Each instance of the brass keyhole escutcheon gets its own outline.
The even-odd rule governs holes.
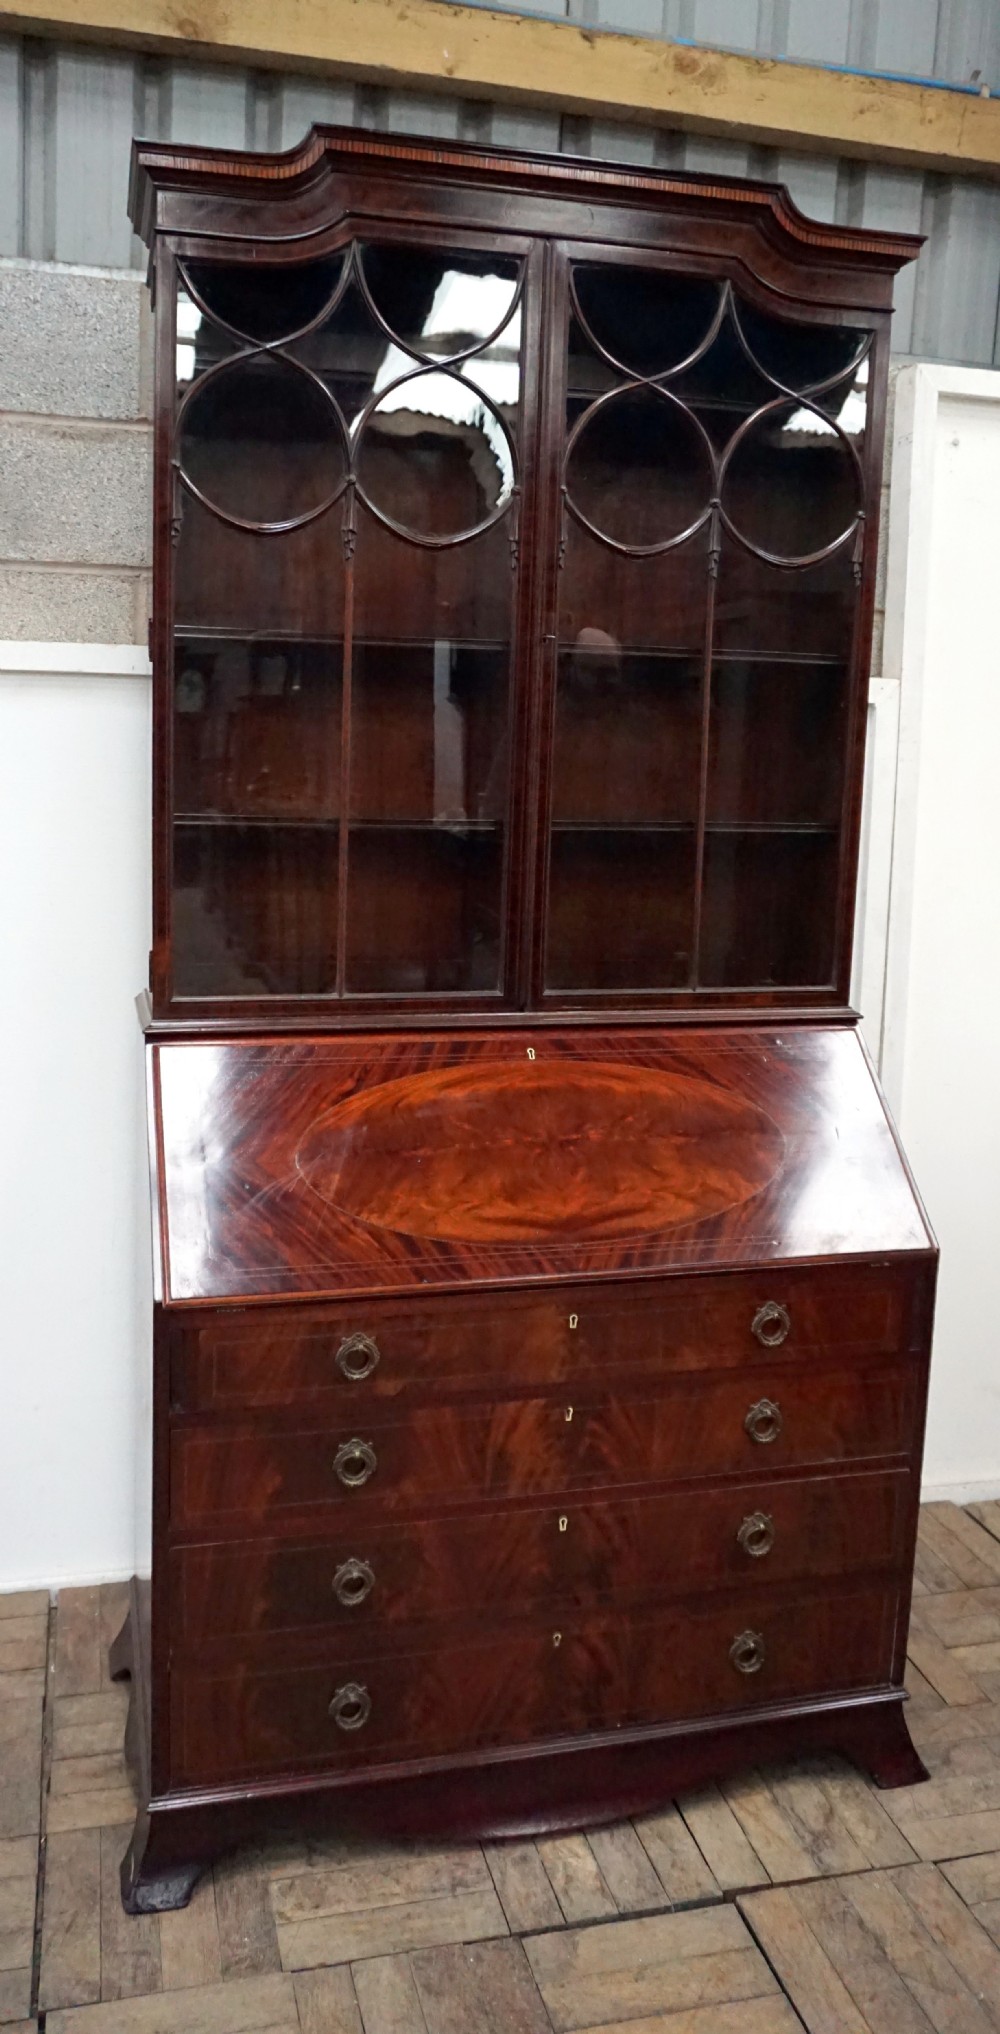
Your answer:
[[[565,1534],[568,1529],[568,1517],[565,1515],[560,1515],[558,1522],[558,1529],[561,1534]]]
[[[763,1667],[766,1655],[763,1635],[751,1630],[746,1630],[735,1638],[730,1648],[730,1660],[738,1672],[747,1675],[756,1673]]]
[[[374,1586],[375,1578],[374,1571],[366,1561],[350,1557],[338,1566],[333,1579],[333,1590],[338,1600],[344,1607],[353,1608],[364,1602]]]
[[[362,1728],[370,1716],[372,1704],[367,1687],[350,1681],[336,1690],[329,1706],[328,1714],[341,1730],[350,1732]]]
[[[774,1301],[769,1301],[758,1307],[751,1324],[751,1332],[762,1346],[770,1348],[780,1346],[786,1338],[791,1328],[790,1314],[784,1306]]]
[[[571,1422],[574,1416],[574,1409],[572,1405],[565,1407],[564,1418],[567,1423]]]
[[[341,1444],[336,1453],[334,1460],[335,1473],[342,1484],[350,1488],[362,1486],[373,1475],[377,1467],[377,1456],[371,1444],[356,1437]]]
[[[367,1334],[359,1332],[344,1338],[337,1349],[335,1361],[343,1376],[349,1380],[360,1381],[370,1376],[380,1361],[380,1351],[374,1339]]]
[[[768,1555],[774,1543],[775,1531],[773,1518],[761,1510],[744,1517],[737,1533],[737,1541],[742,1550],[752,1558],[758,1558]]]
[[[744,1427],[751,1440],[761,1445],[773,1443],[782,1431],[783,1419],[779,1405],[766,1397],[752,1405],[745,1416]]]

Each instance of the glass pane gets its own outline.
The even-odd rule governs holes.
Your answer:
[[[219,519],[184,489],[179,494],[180,533],[175,556],[175,614],[180,631],[225,630],[241,637],[290,635],[313,639],[342,637],[344,592],[343,502],[336,503],[326,514],[288,532],[252,534]]]
[[[748,823],[838,825],[844,771],[847,710],[847,668],[845,664],[736,658],[716,663],[712,681],[707,808],[709,823]]]
[[[506,806],[508,656],[504,647],[441,640],[424,645],[367,641],[354,645],[350,813],[355,824],[503,821]]]
[[[719,306],[721,288],[717,282],[679,276],[643,267],[580,264],[574,267],[574,284],[579,313],[597,346],[632,373],[644,377],[659,377],[675,369],[706,342]]]
[[[288,337],[319,316],[335,293],[342,275],[342,259],[339,255],[309,263],[257,266],[192,261],[182,265],[181,276],[187,275],[195,292],[210,315],[250,340],[267,343]],[[178,316],[178,338],[182,322]]]
[[[666,543],[688,530],[706,513],[714,491],[711,459],[699,428],[688,412],[667,396],[648,390],[615,394],[587,413],[567,459],[566,484],[570,502],[598,533],[621,545],[638,549]]]
[[[241,350],[240,342],[205,315],[199,306],[180,284],[177,289],[175,371],[177,400],[185,394],[188,386],[212,368],[233,357]]]
[[[702,657],[707,591],[707,537],[704,532],[674,553],[639,560],[623,558],[568,520],[565,562],[560,579],[559,643],[553,755],[546,980],[548,990],[645,990],[689,985],[692,965],[695,846],[700,756]]]
[[[495,991],[498,986],[501,942],[502,830],[499,826],[438,825],[410,828],[388,824],[377,828],[351,826],[347,988],[356,993],[426,994],[476,990]]]
[[[238,358],[194,386],[181,418],[178,447],[181,469],[207,502],[221,513],[255,525],[278,524],[311,515],[334,497],[346,478],[346,444],[334,404],[307,372],[278,355],[260,354]]]
[[[348,992],[410,994],[497,989],[500,980],[502,906],[509,763],[510,608],[513,583],[508,536],[502,522],[465,545],[428,550],[399,539],[361,508],[356,553],[356,601],[351,710],[350,813],[346,982]]]
[[[552,815],[554,825],[631,824],[673,825],[693,823],[697,812],[701,682],[700,659],[619,648],[605,630],[586,628],[580,631],[573,646],[560,652],[556,701]]]
[[[200,639],[180,636],[175,641],[174,802],[178,813],[247,818],[336,819],[338,809],[341,705],[341,645],[335,644]]]
[[[549,990],[594,990],[653,989],[685,986],[690,978],[694,853],[694,828],[566,827],[555,825],[551,836],[546,981]]]
[[[601,627],[615,643],[664,651],[689,651],[703,642],[706,606],[708,547],[705,529],[677,551],[650,558],[627,556],[603,544],[568,515],[564,518],[565,550],[563,568],[559,575],[559,636],[562,647],[570,649],[583,629]]]
[[[444,539],[462,536],[482,526],[510,502],[515,484],[512,447],[503,421],[481,393],[458,373],[422,372],[386,390],[361,427],[356,450],[357,483],[366,500],[390,522],[420,538]]]
[[[762,988],[829,984],[833,973],[838,844],[836,831],[710,826],[706,834],[700,977],[703,986]]]
[[[727,537],[723,543],[718,582],[713,662],[699,982],[703,987],[822,987],[832,979],[840,848],[841,801],[846,763],[850,660],[857,590],[848,551],[813,567],[795,571],[765,564]]]
[[[751,545],[776,557],[798,559],[827,548],[854,527],[862,502],[861,476],[846,438],[819,411],[782,402],[754,420],[736,445],[725,467],[721,492],[722,508],[736,531]]]
[[[752,656],[765,653],[848,659],[851,649],[857,594],[849,546],[814,566],[791,570],[771,565],[747,552],[735,539],[723,534],[715,611],[714,638],[716,651],[740,651]]]
[[[745,300],[738,299],[738,319],[747,346],[764,373],[784,387],[800,392],[816,389],[834,379],[842,379],[856,361],[871,337],[867,331],[846,327],[793,323],[767,314]]]
[[[182,997],[329,993],[335,988],[338,847],[336,822],[249,824],[222,820],[179,820],[174,827],[174,940],[175,990]]]
[[[362,253],[362,271],[374,306],[391,333],[408,352],[430,360],[450,359],[478,348],[509,322],[514,307],[520,270],[519,262],[494,254],[469,255],[418,248],[369,246]],[[519,334],[510,341],[515,358],[519,344]],[[407,360],[396,372],[413,363]]]

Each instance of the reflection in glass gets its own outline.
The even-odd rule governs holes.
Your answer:
[[[508,758],[507,729],[508,658],[505,648],[439,640],[429,645],[354,641],[350,803],[351,818],[360,822],[500,822],[506,810]]]
[[[336,818],[338,808],[342,654],[340,644],[177,637],[175,648],[174,735],[174,809],[186,815],[228,815],[247,819],[288,818],[311,820]]]
[[[240,358],[195,386],[183,410],[179,435],[180,469],[212,507],[243,522],[281,525],[316,512],[335,495],[346,479],[346,451],[334,408],[309,376],[279,355],[257,354]]]
[[[178,397],[183,395],[188,385],[212,367],[235,355],[239,343],[211,321],[205,318],[200,308],[180,285],[177,290],[175,372]]]
[[[520,263],[494,254],[473,257],[418,248],[368,246],[362,251],[361,264],[368,291],[381,319],[406,351],[434,361],[448,360],[477,348],[507,323],[514,305],[520,273]],[[393,368],[391,378],[414,363],[408,359]]]
[[[499,416],[474,388],[456,374],[427,370],[385,391],[360,428],[355,461],[359,486],[370,504],[402,529],[424,538],[452,538],[467,534],[489,520],[510,501],[514,488],[514,465],[509,439]],[[381,369],[375,387],[382,385]]]

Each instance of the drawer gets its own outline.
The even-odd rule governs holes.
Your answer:
[[[230,1543],[176,1547],[170,1553],[171,1626],[176,1652],[200,1656],[205,1648],[251,1637],[327,1644],[333,1651],[363,1643],[396,1648],[402,1628],[445,1620],[495,1619],[501,1605],[512,1622],[525,1622],[545,1606],[562,1605],[580,1610],[613,1600],[618,1607],[650,1598],[753,1585],[764,1590],[795,1580],[831,1578],[890,1570],[900,1562],[913,1485],[906,1470],[741,1483],[609,1501],[567,1500],[565,1507],[507,1508],[398,1525],[345,1519],[338,1531],[322,1541]]]
[[[172,1328],[172,1395],[181,1409],[229,1412],[301,1402],[337,1409],[406,1393],[479,1390],[585,1381],[593,1388],[626,1371],[721,1368],[759,1359],[763,1335],[781,1360],[833,1349],[844,1359],[901,1352],[910,1347],[915,1321],[913,1270],[902,1265],[831,1265],[617,1286],[562,1287],[543,1296],[513,1292],[416,1300],[407,1306],[364,1302],[332,1309],[249,1310],[199,1327]]]
[[[771,1370],[671,1384],[655,1396],[611,1396],[568,1403],[556,1398],[511,1400],[495,1405],[423,1407],[329,1429],[222,1425],[175,1425],[171,1435],[171,1521],[177,1529],[268,1520],[319,1511],[365,1515],[476,1501],[486,1496],[524,1497],[558,1491],[754,1472],[761,1466],[838,1463],[905,1452],[912,1446],[917,1372],[908,1364],[775,1376]]]
[[[181,1786],[284,1773],[307,1767],[356,1769],[397,1760],[457,1754],[745,1710],[781,1702],[887,1684],[898,1600],[894,1590],[871,1586],[779,1598],[749,1585],[745,1595],[627,1617],[568,1618],[527,1635],[504,1633],[377,1656],[360,1649],[338,1664],[273,1667],[246,1661],[219,1672],[174,1664],[171,1670],[171,1784]]]

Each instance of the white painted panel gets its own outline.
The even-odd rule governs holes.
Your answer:
[[[942,1255],[925,1472],[928,1485],[956,1489],[1000,1484],[1000,1363],[997,1356],[1000,1076],[995,1020],[1000,982],[1000,686],[997,682],[996,577],[1000,546],[1000,375],[920,367],[901,373],[898,390],[887,597],[886,672],[900,671],[902,708],[885,1029],[885,1074],[908,1153],[940,1239]]]
[[[149,936],[149,678],[104,674],[93,645],[72,669],[73,646],[0,646],[0,942],[5,989],[0,1005],[0,1109],[5,1157],[0,1176],[0,1310],[4,1323],[0,1436],[0,1589],[111,1577],[130,1572],[134,1563],[135,1383],[138,1368],[133,1280],[140,1210],[135,1183],[137,1025],[133,998],[146,977]],[[142,669],[136,652],[103,653],[106,670]]]

